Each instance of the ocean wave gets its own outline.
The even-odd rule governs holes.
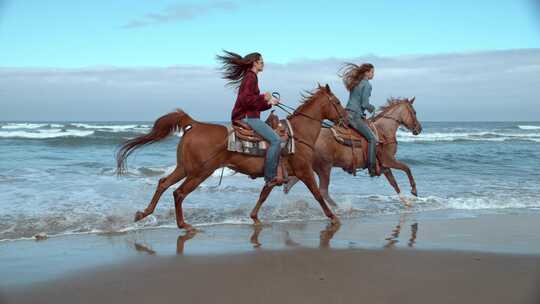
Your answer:
[[[42,127],[46,125],[46,124],[26,123],[8,123],[6,124],[1,126],[0,128],[3,129],[34,129]]]
[[[0,138],[10,138],[33,139],[47,139],[63,137],[85,137],[94,134],[94,131],[69,130],[61,129],[43,129],[45,130],[25,131],[21,130],[17,131],[5,131],[0,132]]]
[[[48,128],[63,128],[64,126],[63,124],[51,123],[6,123],[0,125],[0,129],[9,130],[29,129]]]
[[[75,208],[71,210],[59,210],[38,215],[34,213],[13,215],[0,215],[0,240],[30,238],[39,233],[43,233],[49,236],[83,233],[108,233],[160,227],[175,227],[175,217],[174,208],[158,208],[154,214],[139,222],[132,222],[136,207],[126,207],[110,206],[103,209],[85,208]],[[540,209],[540,201],[533,197],[518,198],[506,197],[451,197],[445,198],[432,195],[418,198],[408,197],[413,205],[407,212],[414,213],[439,210],[492,210],[515,209]],[[369,195],[335,194],[334,198],[339,207],[333,209],[340,218],[358,218],[366,216],[372,216],[398,214],[405,211],[404,206],[397,195]],[[325,217],[317,203],[308,195],[289,195],[264,207],[258,215],[266,222],[289,222],[319,220],[324,220]],[[185,218],[192,224],[198,226],[222,224],[252,224],[249,215],[253,205],[249,203],[240,203],[208,207],[195,207],[191,204],[184,207]],[[229,195],[224,197],[234,201],[233,197]]]
[[[524,130],[540,130],[540,126],[532,125],[518,125],[518,128]]]
[[[505,132],[503,133],[486,131],[482,132],[445,132],[423,133],[419,135],[398,131],[396,140],[404,142],[426,142],[449,141],[492,141],[497,142],[517,140],[527,141],[540,142],[540,133],[509,133]]]
[[[133,124],[123,125],[99,125],[80,123],[71,123],[70,125],[77,128],[97,130],[105,130],[113,132],[137,131],[141,132],[144,131],[148,131],[151,127],[148,125]]]

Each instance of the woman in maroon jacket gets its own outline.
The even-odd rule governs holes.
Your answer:
[[[222,64],[223,78],[228,80],[228,85],[238,89],[238,95],[232,113],[231,118],[233,122],[240,120],[246,123],[257,133],[270,143],[266,156],[265,163],[264,174],[267,185],[282,184],[282,179],[277,174],[280,152],[280,137],[265,123],[260,118],[260,112],[270,109],[272,105],[276,105],[279,102],[267,92],[260,94],[258,83],[257,73],[262,72],[264,67],[264,62],[260,53],[251,53],[243,57],[233,52],[224,51],[225,55],[218,55],[217,58]]]

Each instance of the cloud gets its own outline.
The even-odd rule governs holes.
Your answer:
[[[144,17],[130,21],[122,27],[125,28],[134,28],[147,26],[155,24],[173,22],[185,21],[193,19],[197,17],[211,13],[213,11],[230,11],[236,9],[236,5],[234,3],[226,1],[220,1],[222,2],[217,2],[202,4],[185,4],[172,6],[158,13],[147,13]]]
[[[372,100],[375,105],[380,105],[390,96],[416,96],[416,107],[420,119],[427,121],[454,121],[465,120],[488,121],[515,120],[537,120],[540,115],[540,105],[539,101],[540,49],[515,50],[429,55],[386,57],[369,56],[358,58],[295,61],[287,64],[277,64],[267,63],[265,70],[260,76],[260,86],[263,91],[279,91],[284,101],[293,106],[297,105],[302,90],[315,88],[317,82],[328,83],[339,98],[346,104],[348,95],[336,73],[344,61],[371,62],[376,66]],[[215,121],[227,121],[235,98],[235,91],[224,87],[225,83],[216,67],[183,65],[167,67],[135,67],[129,68],[103,67],[72,69],[52,69],[0,68],[0,120],[153,120],[161,115],[178,107],[182,107],[196,119]]]

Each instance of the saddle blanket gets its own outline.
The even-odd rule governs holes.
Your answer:
[[[232,152],[237,152],[249,155],[264,157],[269,146],[268,142],[264,140],[258,141],[244,139],[239,137],[232,125],[227,127],[229,133],[227,149]],[[280,135],[282,141],[281,146],[281,155],[285,155],[294,154],[295,148],[294,134],[289,121],[284,119],[280,121],[281,125],[285,126],[285,132]]]

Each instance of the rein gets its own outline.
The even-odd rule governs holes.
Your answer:
[[[327,123],[322,120],[317,119],[310,116],[302,112],[298,111],[294,108],[287,105],[281,102],[280,101],[280,93],[278,92],[273,92],[272,95],[275,98],[279,101],[277,105],[280,109],[290,115],[288,116],[300,115],[312,120],[319,121],[324,127],[328,127],[328,128],[332,127],[332,125]],[[333,106],[336,107],[334,103],[331,102],[330,97],[326,94],[328,98],[328,101],[332,103]],[[340,121],[344,120],[343,119],[340,113]],[[293,109],[293,112],[288,111]],[[339,113],[339,110],[338,112],[336,108],[336,112]]]
[[[278,92],[274,92],[273,91],[272,96],[278,100],[278,104],[276,104],[279,108],[288,114],[289,114],[287,118],[288,120],[291,116],[298,115],[303,116],[309,119],[317,121],[321,123],[324,127],[328,127],[329,128],[333,126],[323,121],[312,117],[296,109],[285,104],[280,102],[281,98],[280,97],[280,93]],[[313,151],[316,149],[312,145],[301,139],[293,135],[292,138],[303,144],[307,146]],[[326,95],[328,98],[328,102],[329,102],[336,108],[336,112],[339,113],[337,109],[335,104],[331,102],[331,98],[327,93]],[[340,122],[344,121],[343,120],[340,113]],[[291,112],[287,109],[293,110],[293,112]]]

